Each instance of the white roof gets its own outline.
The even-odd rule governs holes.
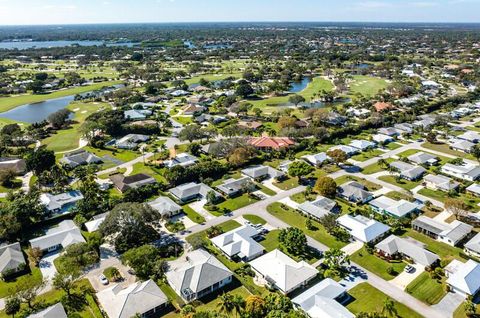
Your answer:
[[[183,153],[176,155],[176,157],[166,161],[164,163],[166,167],[171,168],[177,166],[184,166],[184,167],[192,165],[198,162],[198,158],[187,153]]]
[[[42,193],[39,198],[41,203],[50,211],[61,209],[65,206],[73,204],[83,199],[84,198],[81,192],[77,190],[71,191],[54,195],[47,193]]]
[[[374,147],[376,144],[370,141],[364,140],[354,140],[350,142],[349,146],[352,147],[362,150],[370,147]]]
[[[382,142],[392,141],[395,139],[387,135],[381,134],[376,134],[372,136],[372,139],[377,142],[381,143]]]
[[[466,263],[462,263],[457,260],[454,260],[447,266],[446,271],[451,271],[446,283],[460,290],[469,295],[475,295],[480,289],[480,264],[472,260],[468,260]]]
[[[332,147],[328,150],[331,151],[336,150],[340,150],[344,152],[345,154],[350,155],[354,154],[358,152],[358,149],[350,146],[344,145],[340,145]]]
[[[467,186],[466,190],[474,193],[480,194],[480,184],[474,183],[472,184],[468,187]]]
[[[212,243],[222,250],[226,254],[230,257],[237,255],[241,258],[250,258],[254,256],[258,255],[262,253],[264,249],[262,245],[257,242],[252,238],[259,234],[256,229],[249,225],[245,225],[235,229],[228,232],[215,237],[211,239]]]
[[[392,199],[385,196],[381,196],[368,203],[371,205],[379,208],[386,211],[390,214],[400,218],[405,216],[409,214],[420,207],[420,205],[416,203],[410,202],[406,200],[402,199],[398,201]]]
[[[253,268],[284,293],[288,293],[300,285],[308,281],[316,276],[318,272],[315,268],[304,261],[297,262],[279,250],[276,249],[271,252],[260,257],[250,262],[250,264]]]
[[[458,187],[459,183],[452,179],[442,175],[434,175],[430,174],[424,177],[424,181],[434,184],[436,187],[446,191],[449,191]]]
[[[84,224],[87,229],[88,232],[93,232],[98,230],[101,224],[102,224],[106,217],[106,213],[104,216],[97,218],[96,218],[93,220],[89,221]]]
[[[59,245],[60,245],[64,248],[72,244],[85,242],[85,240],[77,226],[76,226],[72,220],[65,220],[60,222],[57,227],[54,227],[46,231],[45,235],[31,240],[29,241],[33,249],[37,247],[43,250]]]
[[[171,199],[165,196],[161,196],[154,200],[155,201],[148,202],[148,205],[158,212],[162,216],[166,215],[170,215],[177,212],[182,210],[182,207],[177,204]]]
[[[480,233],[477,233],[475,236],[466,243],[465,243],[464,247],[467,249],[480,254]]]
[[[331,160],[330,159],[330,157],[324,152],[320,152],[322,153],[319,153],[311,155],[305,155],[300,158],[302,158],[308,161],[312,164],[315,165],[323,163],[325,161]]]
[[[98,293],[97,294],[98,301],[107,314],[109,318],[130,318],[134,316],[138,313],[142,314],[167,303],[168,299],[152,279],[147,281],[135,283],[125,288],[118,284],[115,285]]]
[[[334,299],[341,296],[346,292],[346,288],[342,286],[337,282],[329,278],[327,278],[322,281],[301,294],[291,301],[299,306],[312,318],[354,318],[355,316],[343,306]]]
[[[346,228],[353,237],[361,241],[366,243],[374,240],[378,237],[389,231],[390,227],[384,224],[372,219],[367,218],[361,215],[352,216],[348,214],[345,214],[337,219],[337,221],[342,227]]]

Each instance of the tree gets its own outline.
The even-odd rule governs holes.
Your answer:
[[[467,317],[471,317],[475,315],[476,313],[476,306],[474,302],[470,299],[467,299],[465,303],[464,304],[464,309],[467,316]]]
[[[248,82],[242,81],[237,87],[235,91],[235,94],[243,98],[247,98],[249,96],[254,93],[254,91],[250,84],[246,83]]]
[[[216,191],[210,190],[212,191],[208,191],[206,195],[207,203],[212,204],[214,204],[217,200],[217,196],[215,192]]]
[[[286,250],[291,254],[297,256],[302,255],[305,251],[307,244],[307,239],[305,233],[297,228],[291,227],[286,229],[281,230],[279,234],[279,241]]]
[[[297,94],[290,96],[288,100],[290,101],[289,102],[293,104],[294,104],[297,108],[298,104],[305,102],[305,98],[303,96]]]
[[[436,133],[432,132],[429,132],[426,137],[426,139],[429,143],[433,143],[432,144],[437,142],[437,137]]]
[[[341,275],[344,271],[345,273],[345,267],[350,264],[349,256],[343,251],[339,249],[333,248],[326,251],[325,250],[324,257],[324,262],[323,264],[327,266],[327,268],[334,272],[337,275]]]
[[[462,201],[463,200],[450,198],[445,200],[444,204],[445,210],[446,210],[453,215],[454,215],[457,220],[460,218],[468,215],[468,208],[464,202]]]
[[[479,144],[475,144],[471,149],[470,152],[477,160],[478,161],[480,162],[480,146]]]
[[[325,176],[318,178],[315,184],[314,188],[315,192],[319,193],[321,195],[331,199],[335,198],[337,191],[337,185],[334,179],[331,178],[326,176]]]
[[[300,181],[300,179],[306,176],[314,171],[314,168],[308,164],[304,161],[295,161],[289,165],[288,172],[289,175],[293,177],[298,177]]]
[[[201,126],[196,124],[192,124],[185,127],[180,131],[179,135],[179,139],[183,141],[188,140],[189,142],[193,142],[194,140],[198,140],[203,138],[204,137],[203,132]]]
[[[234,149],[232,153],[228,156],[228,162],[234,166],[239,167],[244,165],[248,162],[252,155],[252,152],[247,149],[248,148],[243,147],[239,147],[239,148]]]
[[[27,305],[30,309],[34,309],[33,303],[36,298],[40,292],[44,287],[46,283],[46,281],[42,281],[42,282],[38,284],[30,280],[25,280],[16,285],[16,291],[15,295],[22,301],[20,302],[27,304]]]
[[[43,254],[42,250],[40,248],[36,247],[32,248],[33,247],[29,247],[26,251],[27,257],[28,255],[29,260],[33,262],[35,266],[38,266],[39,263]]]
[[[334,162],[338,165],[345,162],[348,158],[346,153],[340,149],[333,149],[335,150],[328,151],[327,154]]]
[[[8,298],[7,298],[5,302],[5,306],[4,311],[5,309],[5,314],[9,315],[13,315],[11,316],[14,317],[16,316],[14,315],[20,311],[21,300],[16,296],[12,296]]]
[[[47,121],[55,128],[58,129],[62,127],[66,122],[72,112],[65,108],[57,111],[51,114],[47,117]]]
[[[253,295],[251,295],[246,298],[245,303],[245,310],[249,315],[249,317],[254,318],[260,318],[264,317],[266,309],[266,304],[264,299],[259,296]]]
[[[0,184],[5,187],[8,188],[12,188],[15,184],[16,172],[12,169],[3,169],[5,170],[0,170]]]
[[[295,117],[285,116],[281,116],[283,117],[280,117],[277,123],[277,124],[280,129],[289,128],[293,128],[296,126],[297,120]]]
[[[235,300],[232,294],[228,293],[223,293],[219,298],[219,303],[218,301],[217,307],[221,313],[226,313],[224,314],[230,315],[235,309]]]
[[[319,219],[319,223],[325,228],[328,233],[333,233],[333,232],[338,225],[337,224],[336,216],[334,214],[328,213]]]
[[[151,245],[144,245],[139,247],[131,249],[124,253],[121,257],[122,262],[132,268],[140,279],[146,280],[152,277],[159,280],[163,276],[164,264],[161,258],[160,250],[155,247]]]
[[[397,309],[395,308],[395,304],[393,300],[390,298],[386,298],[383,303],[382,314],[387,315],[385,316],[397,317],[398,315]]]
[[[68,299],[72,298],[74,287],[75,289],[75,282],[81,274],[79,272],[67,273],[63,273],[57,272],[53,278],[52,281],[53,286],[57,289],[59,289],[63,290],[66,294]]]
[[[55,165],[55,154],[53,151],[49,150],[44,146],[43,146],[32,152],[25,157],[25,161],[27,165],[27,169],[33,171],[37,176],[44,171],[48,170]]]

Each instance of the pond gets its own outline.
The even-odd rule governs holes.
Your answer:
[[[51,114],[59,110],[64,108],[70,104],[74,99],[74,94],[69,96],[47,100],[42,102],[23,105],[15,108],[3,113],[0,113],[0,117],[22,122],[31,123],[40,122],[44,120]]]
[[[75,45],[84,46],[100,46],[104,45],[109,46],[121,46],[132,47],[138,43],[126,42],[110,43],[102,41],[5,41],[1,42],[0,40],[0,49],[15,50],[13,49],[24,50],[35,48],[51,48],[66,47]]]
[[[312,103],[308,102],[301,103],[297,106],[299,107],[312,108],[321,108],[330,107],[332,106],[344,104],[349,102],[352,100],[349,98],[339,98],[332,102],[328,102],[318,101]],[[292,103],[280,103],[282,104],[278,104],[275,106],[282,107],[291,107],[296,106]]]
[[[290,86],[290,88],[288,91],[288,92],[293,93],[297,93],[303,91],[308,85],[311,81],[311,78],[307,77],[304,77],[301,81],[297,82],[293,82]]]

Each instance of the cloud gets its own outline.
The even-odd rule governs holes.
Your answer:
[[[45,9],[60,10],[74,10],[78,8],[76,5],[46,5],[42,7]]]

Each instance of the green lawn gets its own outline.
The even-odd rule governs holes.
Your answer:
[[[264,247],[267,252],[270,252],[278,248],[279,246],[278,235],[279,237],[280,230],[271,230],[266,236],[265,234],[265,239],[260,242],[260,244]]]
[[[256,215],[250,214],[247,214],[243,215],[243,217],[245,220],[249,221],[253,224],[260,224],[265,225],[267,222],[262,218]]]
[[[193,123],[192,117],[190,116],[176,116],[171,118],[173,119],[179,123],[183,125],[187,125]]]
[[[339,186],[346,183],[351,181],[355,181],[363,185],[367,188],[368,191],[376,191],[382,188],[381,187],[381,186],[377,184],[362,178],[357,177],[352,175],[345,175],[336,179],[335,180],[338,186]]]
[[[480,206],[477,205],[480,203],[480,198],[479,198],[468,193],[462,193],[452,197],[461,200],[468,206],[471,211],[478,211],[480,210]],[[420,194],[442,202],[450,198],[448,194],[444,192],[425,188],[422,188],[418,193]]]
[[[131,175],[139,174],[143,173],[151,176],[157,180],[159,182],[167,183],[167,182],[160,170],[160,169],[150,166],[144,164],[144,163],[140,162],[133,165],[133,169]]]
[[[389,297],[385,294],[371,285],[367,283],[362,283],[347,291],[355,300],[347,305],[347,309],[349,309],[352,313],[357,314],[363,312],[372,313],[374,312],[381,313],[385,300]],[[422,316],[417,313],[406,306],[394,300],[393,299],[398,314],[398,318],[422,318]]]
[[[395,176],[389,175],[385,175],[387,176],[380,176],[378,179],[392,184],[402,188],[406,190],[411,190],[421,184],[421,181],[412,182],[412,181],[401,179],[400,182],[397,182]]]
[[[416,201],[415,200],[415,198],[411,196],[404,193],[399,192],[395,191],[392,191],[385,194],[386,198],[387,197],[398,201],[403,199],[404,200],[412,202]]]
[[[94,148],[88,146],[84,148],[84,149],[102,158],[102,157],[107,156],[116,159],[125,163],[133,160],[142,155],[141,154],[130,150],[126,150],[111,148],[100,149]],[[102,165],[102,169],[107,169],[115,166],[115,163],[107,162]]]
[[[377,275],[386,280],[391,280],[404,270],[406,263],[402,262],[393,262],[391,263],[380,258],[374,255],[368,253],[364,246],[359,250],[352,255],[351,256],[351,261],[356,263]],[[397,274],[395,275],[391,275],[387,273],[387,268],[392,267]]]
[[[413,296],[418,299],[430,305],[436,304],[444,297],[446,293],[444,288],[444,284],[440,281],[435,280],[431,278],[428,272],[423,272],[413,281],[406,287],[406,291]]]
[[[378,156],[379,156],[385,152],[383,152],[377,149],[371,149],[373,150],[366,151],[352,157],[350,158],[353,159],[353,160],[362,162]]]
[[[395,150],[401,147],[402,147],[402,145],[396,142],[391,142],[389,143],[385,146],[385,147],[390,150]]]
[[[465,312],[464,306],[465,302],[464,302],[454,311],[453,316],[453,318],[468,318]],[[480,306],[477,305],[476,308],[476,316],[472,316],[475,317],[480,317]]]
[[[0,280],[0,298],[4,298],[8,296],[13,295],[15,292],[16,287],[28,281],[29,282],[40,283],[42,280],[42,275],[40,269],[37,267],[31,266],[31,273],[21,276],[12,281],[6,281]]]
[[[219,209],[221,211],[225,209],[228,211],[234,211],[243,207],[247,206],[256,202],[258,202],[258,200],[252,198],[247,194],[241,194],[243,195],[234,198],[228,199],[225,201],[217,205]]]
[[[361,75],[354,75],[353,80],[350,84],[350,94],[361,93],[362,95],[370,97],[375,95],[382,89],[386,88],[389,84],[385,80],[381,78]]]
[[[307,218],[299,213],[288,207],[286,209],[282,208],[280,203],[277,202],[272,204],[267,207],[267,211],[274,216],[293,227],[296,227],[300,229],[307,235],[331,248],[341,248],[347,245],[347,243],[339,241],[334,237],[328,233],[327,233],[325,229],[321,224],[314,220],[312,220],[312,224],[318,229],[314,230],[308,230],[305,225]]]
[[[362,173],[366,175],[368,175],[376,173],[383,171],[385,171],[385,168],[380,166],[378,163],[378,162],[375,163],[370,165],[364,168],[363,167]],[[394,162],[396,160],[389,158],[385,160],[388,163]]]
[[[298,178],[295,177],[295,178],[290,177],[280,182],[276,182],[276,181],[273,183],[275,186],[283,190],[289,190],[299,186],[298,182]]]
[[[91,85],[72,88],[58,91],[48,94],[37,94],[39,95],[27,94],[18,96],[8,97],[0,97],[0,113],[5,112],[21,105],[41,102],[49,99],[53,99],[87,92],[99,89],[103,88],[102,87],[115,85],[121,83],[121,81],[110,81],[108,82],[104,82],[96,83]]]
[[[231,220],[227,221],[218,225],[218,227],[222,229],[224,233],[232,230],[241,226],[241,224],[234,220]],[[186,238],[187,242],[188,242],[198,237],[206,239],[207,238],[206,231],[203,231],[190,235]]]
[[[453,155],[462,158],[470,159],[475,160],[475,159],[472,155],[450,149],[449,145],[447,144],[442,143],[434,144],[427,142],[423,144],[422,145],[423,148],[441,152],[447,154]]]
[[[184,205],[182,208],[185,213],[189,219],[198,224],[204,223],[206,221],[204,217],[203,216],[199,214],[187,205]]]
[[[259,183],[256,183],[257,187],[261,190],[261,192],[265,193],[266,195],[273,196],[277,194],[275,191]]]
[[[409,149],[397,155],[400,157],[404,157],[406,158],[412,155],[419,153],[419,150],[417,149]],[[435,156],[440,160],[439,165],[442,165],[446,163],[452,159],[444,156],[440,156],[436,154],[431,153],[427,151],[423,151],[426,153]]]

